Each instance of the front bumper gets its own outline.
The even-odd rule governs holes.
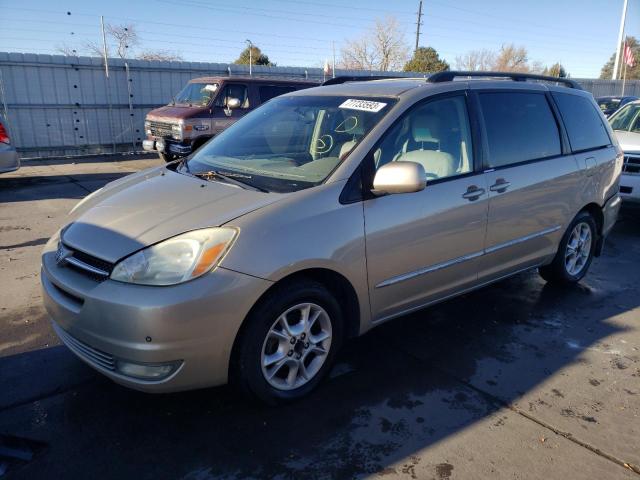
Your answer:
[[[44,304],[59,337],[81,359],[116,382],[135,389],[150,392],[170,392],[224,384],[227,380],[232,346],[242,322],[255,302],[270,286],[271,282],[218,267],[209,274],[186,283],[168,287],[155,287],[127,284],[110,280],[99,282],[67,267],[56,265],[54,248],[57,242],[52,239],[43,252],[41,276]],[[120,373],[115,366],[119,362],[132,362],[139,365],[171,365],[175,367],[169,375],[157,380],[136,378]]]
[[[182,143],[166,139],[147,139],[143,140],[142,144],[144,151],[157,151],[161,153],[169,153],[178,156],[184,156],[189,155],[192,151],[192,146],[190,142],[186,143]]]
[[[640,175],[634,174],[636,175],[626,174],[623,173],[620,178],[620,196],[623,201],[634,202],[640,202]]]

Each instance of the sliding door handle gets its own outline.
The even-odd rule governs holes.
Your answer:
[[[489,187],[490,191],[494,192],[501,193],[505,192],[510,186],[511,184],[504,179],[502,178],[498,178],[495,184],[494,184]]]
[[[466,199],[470,201],[474,201],[476,200],[485,193],[485,189],[473,185],[468,187],[467,191],[463,194],[462,193],[462,198]]]

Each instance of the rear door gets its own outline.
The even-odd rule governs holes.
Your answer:
[[[539,264],[555,252],[567,223],[573,216],[580,186],[581,172],[574,157],[569,151],[549,93],[544,90],[478,90],[477,94],[484,134],[485,171],[489,193],[489,211],[484,255],[479,259],[479,281],[490,281]]]

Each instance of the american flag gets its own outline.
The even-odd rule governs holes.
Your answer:
[[[630,46],[630,45],[625,42],[624,52],[623,56],[625,64],[629,67],[634,67],[635,63],[635,60],[634,55]]]

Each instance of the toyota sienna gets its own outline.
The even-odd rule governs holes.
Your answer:
[[[292,92],[268,101],[217,136],[190,157],[122,178],[89,195],[73,209],[65,226],[48,241],[41,260],[44,302],[58,336],[82,360],[118,383],[147,392],[168,392],[231,383],[269,403],[298,399],[315,388],[331,368],[342,342],[394,318],[535,267],[548,282],[569,283],[580,281],[599,252],[617,217],[622,153],[596,101],[572,80],[519,74],[443,72],[427,78],[348,81]]]

